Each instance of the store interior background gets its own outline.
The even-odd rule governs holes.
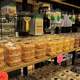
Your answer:
[[[4,28],[2,23],[4,22],[1,22],[1,37],[5,34],[10,34],[8,33],[15,34],[17,31],[18,33],[18,35],[21,36],[26,36],[30,35],[30,30],[32,27],[30,26],[33,26],[31,22],[27,23],[30,24],[26,26],[26,22],[27,20],[25,21],[24,17],[29,17],[30,19],[30,20],[35,16],[37,15],[42,16],[43,24],[44,25],[40,25],[43,27],[43,33],[47,34],[46,33],[52,34],[51,33],[51,31],[49,30],[49,26],[50,28],[53,23],[53,26],[55,26],[53,30],[53,33],[64,33],[75,32],[79,32],[80,30],[79,28],[80,24],[80,13],[79,0],[74,1],[70,0],[69,1],[65,0],[62,0],[63,3],[56,2],[56,0],[45,0],[47,1],[43,0],[15,0],[17,1],[13,0],[9,0],[5,1],[6,0],[2,1],[4,0],[0,1],[1,6],[2,5],[0,9],[5,5],[10,4],[8,3],[13,3],[15,5],[16,9],[16,15],[11,15],[10,17],[9,13],[7,16],[5,15],[6,13],[2,15],[2,14],[0,15],[4,18],[10,21],[12,20],[13,26],[14,24],[14,27],[10,27],[11,29],[11,30],[5,33]],[[67,14],[67,16],[71,15],[71,16],[75,15],[75,23],[71,25],[73,26],[67,26],[69,27],[65,26],[65,27],[60,25],[56,23],[56,27],[54,23],[54,21],[51,25],[51,18],[50,20],[51,13],[53,13],[57,12],[58,10],[61,14],[61,19],[63,15],[66,14]],[[3,21],[7,23],[8,23],[9,26],[9,22],[8,21]],[[64,4],[64,2],[70,3],[68,4]],[[26,28],[27,26],[29,30],[26,30]],[[31,35],[34,35],[32,32]],[[68,5],[71,4],[73,5]],[[48,12],[48,17],[47,15]],[[47,29],[48,31],[46,31]],[[73,6],[74,5],[76,6]],[[11,18],[12,16],[12,19]]]
[[[55,35],[53,34],[75,33],[77,32],[80,33],[80,1],[78,0],[60,0],[62,1],[54,0],[0,0],[0,38],[1,40],[5,40],[8,39],[8,41],[10,37],[13,39],[12,41],[14,42],[14,37],[18,38],[22,38],[23,40],[23,36],[25,41],[27,37],[32,36],[36,36],[48,34],[52,34]],[[64,26],[64,24],[62,25],[59,21],[64,18],[62,17],[65,15],[70,16],[70,21],[69,19],[70,23],[69,21],[70,24],[65,24],[69,26]],[[16,75],[20,74],[20,69],[17,70],[9,73],[10,76],[13,77],[18,76]],[[46,62],[42,62],[42,63],[35,64],[35,68],[37,68],[43,66],[45,65],[43,64],[47,64]],[[27,70],[26,68],[28,67],[24,67],[23,70],[23,74],[26,75],[27,75]],[[13,9],[8,11],[8,6],[7,8],[4,6],[11,4],[12,7],[10,8]],[[56,15],[56,11],[58,14],[57,18],[55,17]],[[53,63],[57,64],[56,59],[55,57],[55,62]],[[71,22],[72,20],[73,24]],[[56,18],[56,22],[55,20]],[[73,57],[74,58],[74,54]],[[74,63],[74,59],[73,60]],[[39,38],[40,40],[40,37]]]

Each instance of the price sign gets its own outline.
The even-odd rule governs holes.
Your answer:
[[[8,80],[8,74],[5,72],[0,72],[0,80]]]
[[[60,54],[57,56],[57,63],[60,64],[61,64],[61,63],[63,60],[63,56],[64,55]]]

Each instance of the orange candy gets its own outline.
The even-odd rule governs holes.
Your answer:
[[[8,74],[5,72],[0,72],[0,80],[8,80]]]

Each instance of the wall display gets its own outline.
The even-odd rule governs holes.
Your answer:
[[[69,18],[72,22],[72,24],[75,24],[75,15],[69,15]]]
[[[7,5],[4,5],[1,7],[1,11],[2,15],[6,15],[7,14],[11,16],[15,16],[16,14],[16,4],[15,3],[11,3]]]
[[[43,35],[43,17],[41,15],[37,15],[35,16],[31,19],[31,23],[29,24],[31,25],[30,30],[30,34],[35,35]]]
[[[42,4],[44,3],[42,3],[40,8],[40,12],[41,14],[45,14],[50,15],[49,11],[50,13],[50,7],[51,5],[47,3]]]
[[[8,2],[3,2],[1,6],[1,19],[0,17],[1,22],[0,22],[2,26],[0,29],[1,30],[0,35],[1,33],[2,37],[6,37],[10,35],[10,36],[14,36],[15,34],[15,28],[17,21],[16,8],[16,4],[11,2],[7,3]]]
[[[69,27],[72,26],[73,23],[72,23],[71,19],[70,19],[68,14],[63,14],[63,18],[61,22],[61,25],[65,27]]]
[[[25,25],[24,25],[26,28],[26,32],[29,32],[30,30],[30,22],[31,18],[29,17],[24,17]]]
[[[51,15],[51,20],[55,21],[53,22],[56,23],[60,23],[61,17],[61,12],[59,11],[55,11],[57,12],[52,12]]]

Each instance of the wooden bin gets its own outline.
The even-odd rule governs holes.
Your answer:
[[[75,47],[75,38],[70,38],[70,50],[73,50]]]
[[[24,62],[31,61],[34,59],[35,59],[35,45],[32,43],[27,42],[22,44],[21,43],[22,49],[22,59]]]
[[[36,58],[40,58],[46,56],[47,52],[46,54],[47,46],[46,42],[42,41],[37,41],[35,44],[35,54]]]
[[[57,41],[55,40],[49,40],[48,43],[47,54],[51,56],[55,56],[57,53]]]
[[[77,37],[75,37],[75,41],[74,46],[75,48],[79,48],[80,42],[79,38]]]
[[[63,50],[64,52],[68,52],[70,49],[70,41],[67,37],[66,39],[65,37],[63,45]]]
[[[3,68],[5,64],[4,59],[4,52],[5,52],[4,48],[1,48],[0,46],[0,69],[2,66]]]
[[[63,41],[59,39],[55,41],[57,41],[57,43],[56,46],[57,44],[56,53],[59,54],[63,52]]]
[[[11,66],[17,65],[21,63],[21,55],[22,51],[20,45],[12,43],[8,44],[8,42],[5,46],[6,50],[5,56],[5,60],[8,65]]]

